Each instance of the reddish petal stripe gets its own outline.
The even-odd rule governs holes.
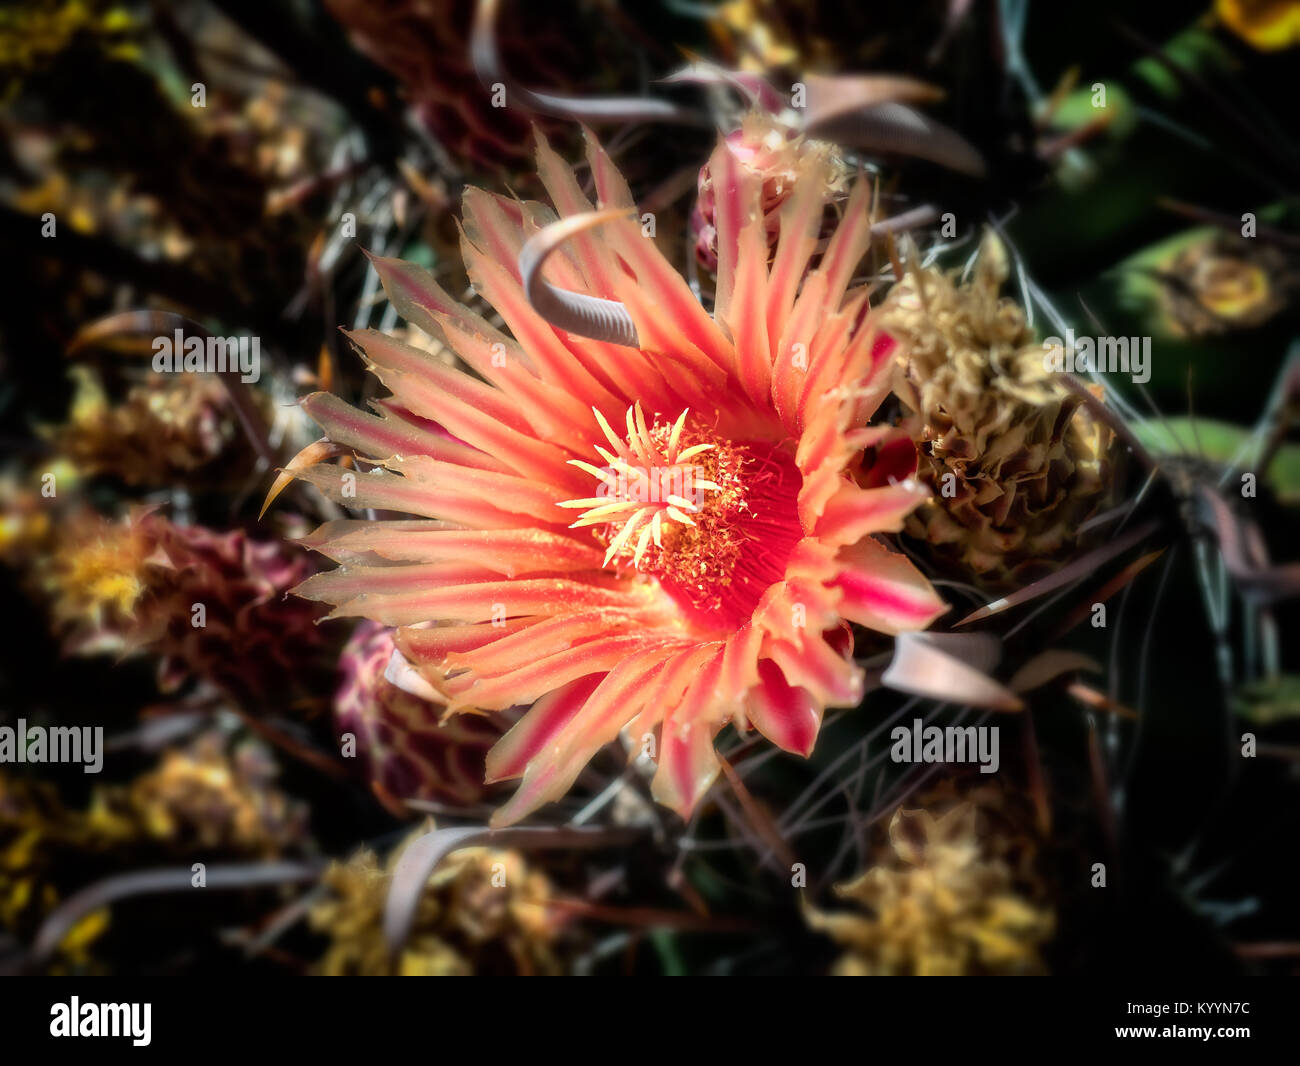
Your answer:
[[[730,146],[721,140],[709,160],[708,167],[712,180],[715,204],[715,224],[717,231],[717,266],[715,287],[714,318],[725,327],[731,321],[730,308],[737,282],[737,268],[740,258],[740,235],[757,190],[757,181],[747,179]]]
[[[719,680],[719,690],[729,698],[737,698],[758,681],[757,667],[759,651],[763,636],[762,630],[752,623],[746,623],[726,644]]]
[[[818,631],[804,630],[797,644],[780,641],[771,644],[770,654],[790,684],[804,688],[823,705],[842,706],[856,706],[861,700],[864,690],[864,674],[852,661],[836,653]]]
[[[805,281],[801,292],[787,320],[774,355],[772,398],[774,406],[788,432],[795,437],[803,430],[799,400],[806,382],[810,364],[812,339],[825,313],[826,277],[815,271]]]
[[[592,674],[578,679],[540,698],[523,718],[502,737],[487,755],[486,782],[491,783],[516,778],[523,773],[527,765],[575,715],[606,675]]]
[[[527,433],[528,426],[515,405],[497,389],[448,366],[429,354],[374,330],[346,332],[346,337],[378,368],[377,374],[409,410],[434,419],[465,439],[456,427],[448,422],[438,401],[446,396],[521,433]]]
[[[725,372],[710,361],[692,344],[684,341],[656,351],[654,356],[663,365],[663,373],[685,405],[696,409],[703,404],[717,406],[724,401],[729,380]],[[652,329],[648,332],[652,337],[659,335]]]
[[[525,240],[523,229],[523,210],[518,202],[472,186],[466,186],[462,200],[462,230],[473,244],[506,268],[518,281],[517,259]]]
[[[793,193],[781,209],[778,245],[770,276],[767,309],[768,335],[775,341],[784,335],[799,285],[804,277],[818,238],[824,204],[824,190],[810,174],[809,179],[797,182]],[[772,356],[774,363],[782,357],[780,349],[773,349]]]
[[[832,545],[852,544],[870,534],[901,531],[906,516],[929,497],[931,493],[923,486],[915,482],[863,490],[852,484],[845,483],[828,502],[816,528],[816,536]]]
[[[598,201],[601,207],[634,207],[635,203],[625,179],[609,159],[599,141],[590,129],[584,126],[583,131],[587,157],[596,186]]]
[[[296,472],[295,476],[314,485],[331,499],[353,509],[373,508],[453,521],[458,520],[439,499],[425,487],[388,471],[359,472],[328,465],[318,465]],[[472,524],[483,524],[482,508],[467,509],[463,517]],[[516,521],[509,516],[493,512],[496,516],[496,526],[509,526]]]
[[[644,358],[652,358],[665,366],[664,372],[683,406],[700,407],[705,405],[716,406],[727,402],[728,391],[735,387],[732,375],[704,355],[683,329],[680,320],[667,313],[648,288],[639,279],[622,276],[615,282],[616,297],[627,308],[635,323]],[[730,369],[732,361],[729,347],[725,365]]]
[[[443,291],[428,270],[413,262],[366,253],[375,269],[389,299],[402,317],[435,336],[437,329],[425,329],[435,313],[463,315],[467,317],[477,317]]]
[[[592,210],[592,205],[579,187],[572,170],[551,148],[543,135],[537,131],[537,154],[540,176],[551,200],[560,216],[567,217]],[[587,230],[576,235],[565,246],[570,249],[582,271],[585,290],[592,295],[604,298],[615,298],[609,280],[617,268],[606,246],[597,233]]]
[[[614,403],[614,398],[592,375],[576,354],[564,343],[563,335],[533,310],[517,280],[503,267],[465,241],[462,245],[468,272],[474,286],[501,315],[517,339],[532,356],[543,380],[560,386],[584,405],[605,407]]]
[[[607,676],[574,718],[555,736],[553,758],[563,764],[576,758],[584,764],[600,748],[616,739],[620,730],[639,712],[660,679],[674,661],[675,646],[661,645],[639,653],[621,664]]]
[[[664,325],[680,333],[686,344],[701,352],[720,369],[728,370],[732,367],[731,346],[714,320],[700,304],[679,272],[659,251],[653,239],[644,236],[639,224],[628,222],[611,224],[603,229],[603,236],[610,251],[630,269],[644,292],[647,305],[658,308],[658,317]],[[634,202],[624,180],[590,131],[585,131],[588,157],[602,207],[634,207]],[[645,333],[640,333],[643,323],[638,319],[637,323],[643,346],[648,347]],[[668,347],[656,346],[651,350],[668,351]]]
[[[552,444],[537,440],[525,419],[520,417],[519,405],[499,390],[481,383],[458,371],[441,366],[438,376],[425,375],[413,368],[392,367],[393,363],[406,362],[372,338],[365,338],[363,346],[368,356],[376,360],[376,374],[407,407],[435,420],[468,444],[493,457],[508,457],[511,469],[558,484],[564,490],[582,483],[566,464],[571,455]],[[500,417],[503,408],[510,408],[510,417],[504,420]],[[428,454],[435,455],[444,449],[431,449]]]
[[[518,430],[498,420],[482,406],[480,397],[460,397],[430,381],[422,381],[402,373],[378,368],[375,375],[410,409],[443,425],[460,440],[497,459],[511,471],[528,470],[532,475],[565,480],[569,474],[561,474],[570,455],[546,446],[539,448],[531,430]]]
[[[822,707],[806,690],[790,685],[777,665],[770,660],[764,660],[757,666],[762,683],[749,693],[747,711],[751,724],[765,737],[783,750],[806,757],[811,754],[819,731],[822,718]]]
[[[316,392],[300,400],[300,406],[322,429],[331,441],[351,447],[364,456],[382,460],[396,454],[434,454],[444,443],[436,435],[399,420],[371,415],[350,405],[339,397],[329,393]]]
[[[464,625],[443,625],[426,628],[402,628],[397,630],[394,638],[397,648],[415,665],[442,668],[448,654],[469,651],[536,625],[545,620],[541,615],[506,619],[499,624],[483,623]]]
[[[527,478],[458,466],[421,456],[391,460],[387,465],[416,483],[426,487],[447,502],[448,506],[463,510],[478,504],[489,503],[494,512],[516,515],[520,520],[514,525],[529,526],[538,522],[549,525],[568,526],[572,519],[569,513],[557,504],[566,497],[566,487]]]
[[[851,620],[880,632],[895,634],[903,631],[924,629],[936,618],[948,609],[925,578],[905,556],[887,549],[873,540],[867,539],[841,551],[840,558],[845,570],[832,584],[844,593],[839,612]]]
[[[325,522],[308,535],[298,538],[297,543],[336,561],[353,560],[371,553],[371,536],[401,537],[415,533],[454,529],[450,524],[434,520],[398,520],[374,521],[367,519],[342,519]]]
[[[409,261],[366,253],[379,278],[387,296],[402,317],[423,329],[431,320],[430,315],[434,312],[450,313],[465,310],[443,291],[428,270]],[[430,334],[436,331],[426,329]]]
[[[444,292],[427,269],[410,262],[367,254],[371,264],[375,268],[389,300],[402,318],[435,338],[441,337],[439,320],[449,318],[464,332],[479,334],[509,346],[528,365],[528,358],[513,340]]]
[[[858,381],[859,392],[853,403],[850,421],[855,424],[865,422],[874,415],[892,387],[892,352],[895,346],[893,340],[878,333],[873,315],[869,313],[854,338],[846,363],[845,374],[846,380]]]
[[[726,321],[735,340],[739,376],[747,394],[756,405],[766,406],[771,402],[770,391],[772,368],[772,355],[767,330],[767,239],[762,215],[755,210],[746,219],[738,239],[738,261],[735,267],[735,282]]]
[[[638,402],[650,411],[666,411],[675,405],[672,400],[673,393],[666,381],[657,360],[650,360],[643,351],[570,335],[566,341],[608,390],[619,399],[620,407],[615,410],[621,412]],[[608,418],[612,412],[601,410]]]
[[[561,753],[550,752],[534,757],[527,766],[520,787],[505,806],[493,814],[491,825],[497,827],[512,824],[543,805],[563,795],[592,756],[604,743],[597,736],[583,733],[577,742],[565,745],[559,736],[554,737],[551,747],[564,747]],[[643,697],[638,695],[637,688],[649,674],[662,665],[653,652],[626,659],[604,677],[575,717],[561,729],[562,734],[573,730],[575,722],[586,713],[598,713],[607,705],[624,708],[629,715],[634,714]]]
[[[477,488],[461,477],[462,491],[443,491],[436,483],[400,476],[386,470],[365,472],[345,471],[335,466],[318,465],[295,473],[297,477],[313,484],[331,499],[353,509],[373,508],[400,512],[483,529],[507,529],[521,526],[519,514],[497,509],[485,496],[491,489],[481,485]],[[562,510],[557,508],[558,520],[547,524],[555,526],[567,524]],[[488,473],[450,465],[449,469],[481,474]],[[506,475],[491,475],[502,479]],[[526,519],[523,524],[534,524]]]
[[[672,729],[665,728],[661,743],[661,766],[652,782],[652,793],[657,801],[673,809],[684,819],[690,818],[702,797],[706,794],[716,778],[720,767],[714,744],[716,735],[721,725],[699,717],[678,722],[674,720]]]
[[[459,561],[386,566],[347,565],[314,575],[296,587],[295,594],[336,605],[346,603],[360,596],[387,597],[412,591],[453,585],[457,586],[470,585],[486,581],[497,581],[499,576],[481,567]]]
[[[456,559],[477,563],[507,577],[514,577],[541,571],[600,571],[604,553],[589,542],[585,543],[566,535],[538,529],[466,530],[439,528],[437,524],[424,522],[364,522],[329,523],[300,542],[331,557],[369,551],[388,560],[411,562]]]
[[[849,337],[866,305],[866,293],[860,293],[845,303],[844,308],[828,317],[814,338],[808,374],[799,400],[800,408],[805,411],[810,403],[819,403],[835,390],[853,388],[858,382],[845,373],[846,364],[853,352]]]
[[[383,417],[395,424],[408,424],[432,436],[439,443],[424,453],[431,457],[460,465],[506,473],[513,469],[505,462],[464,442],[450,433],[433,420],[416,415],[400,405],[393,397],[370,400],[371,407],[382,413]]]
[[[684,818],[689,817],[698,801],[711,784],[718,768],[713,739],[729,711],[717,709],[717,681],[721,671],[723,652],[717,651],[691,682],[680,700],[665,718],[661,735],[659,766],[651,785],[652,794],[656,801],[674,809]]]
[[[464,654],[454,654],[446,662],[448,669],[467,670],[480,680],[486,680],[517,669],[520,663],[542,658],[568,648],[573,648],[598,637],[625,633],[643,632],[646,620],[630,613],[606,610],[550,618],[513,636],[500,632],[500,639]]]
[[[841,387],[844,383],[837,373],[841,366],[852,320],[848,315],[842,312],[834,312],[821,321],[811,343],[808,356],[809,368],[803,379],[797,403],[802,416],[806,421],[808,406],[843,401],[827,395],[827,391]]]
[[[633,223],[623,226],[610,225],[620,259],[631,268],[646,307],[653,311],[637,321],[639,327],[645,319],[652,331],[647,336],[681,337],[670,345],[666,340],[654,346],[643,336],[642,347],[657,352],[664,352],[679,348],[701,352],[708,360],[725,373],[734,374],[734,348],[715,322],[701,306],[686,283],[663,257],[650,238],[644,237]],[[633,231],[627,237],[618,232],[629,228]],[[620,298],[627,299],[620,288]]]
[[[805,530],[812,530],[829,500],[838,490],[844,479],[842,469],[847,456],[839,422],[840,410],[836,405],[827,403],[814,410],[799,442],[796,461],[804,477],[798,500],[800,518]]]
[[[865,178],[859,178],[854,185],[841,220],[832,237],[826,254],[818,269],[827,275],[827,306],[832,309],[838,309],[847,287],[870,244],[869,187]]]
[[[648,690],[646,704],[640,714],[628,726],[633,741],[639,745],[645,732],[651,731],[676,705],[684,691],[697,675],[700,669],[718,650],[717,644],[706,644],[671,653],[665,663],[665,669],[659,673],[653,686]]]
[[[462,331],[449,320],[442,320],[442,329],[450,347],[478,373],[494,383],[519,409],[522,416],[537,438],[551,441],[576,455],[586,453],[585,434],[582,429],[590,420],[589,409],[563,389],[539,379],[518,358],[513,343],[510,349],[487,337]]]
[[[604,607],[630,607],[634,598],[616,590],[597,587],[583,582],[558,579],[526,579],[412,590],[378,596],[361,595],[338,605],[330,617],[365,616],[387,625],[411,625],[427,621],[481,622],[496,618],[588,610]]]
[[[662,646],[662,642],[641,634],[622,634],[584,643],[576,648],[564,650],[521,666],[515,671],[481,682],[458,678],[452,680],[450,687],[455,695],[449,706],[453,710],[467,705],[495,711],[514,705],[530,703],[544,694],[586,674],[609,671],[629,660],[629,656],[646,650],[648,643],[656,649]]]
[[[787,580],[771,590],[755,613],[755,623],[761,627],[768,638],[761,647],[767,647],[772,640],[795,640],[801,631],[807,629],[820,630],[832,623],[838,616],[832,602],[832,594],[819,583],[825,576],[820,567],[815,582]],[[834,599],[838,600],[838,593],[834,593]]]

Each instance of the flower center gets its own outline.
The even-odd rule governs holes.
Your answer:
[[[619,438],[598,411],[596,415],[612,450],[596,447],[607,466],[571,461],[598,479],[597,497],[562,502],[561,506],[586,508],[572,528],[592,527],[597,540],[606,547],[605,565],[649,575],[697,622],[709,628],[733,628],[747,620],[765,589],[783,578],[785,564],[802,533],[796,506],[801,479],[791,455],[765,442],[735,442],[717,438],[689,422],[686,410],[672,423],[656,421],[648,426],[639,405],[627,411],[627,437]]]

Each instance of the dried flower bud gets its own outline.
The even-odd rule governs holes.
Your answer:
[[[1045,368],[1045,353],[1016,303],[998,296],[1007,271],[1000,248],[987,239],[968,285],[931,268],[912,272],[894,287],[882,308],[881,326],[900,343],[893,388],[907,409],[906,426],[918,446],[918,478],[933,490],[933,498],[907,519],[907,532],[934,545],[938,554],[991,586],[1022,583],[1046,568],[1075,543],[1078,526],[1096,509],[1105,489],[1109,433],[1080,408],[1078,398]]]

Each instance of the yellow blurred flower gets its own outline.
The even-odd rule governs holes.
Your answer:
[[[1055,917],[1036,869],[1037,845],[1026,821],[1000,787],[982,785],[961,796],[949,785],[922,799],[918,809],[899,808],[890,820],[887,843],[878,848],[875,865],[850,882],[836,887],[837,895],[857,903],[865,913],[810,911],[810,924],[846,949],[833,971],[842,976],[912,975],[917,976],[1035,974],[1045,970],[1039,950],[1055,932]]]
[[[554,949],[560,926],[545,907],[552,890],[544,874],[530,870],[519,853],[475,847],[459,850],[443,861],[425,886],[408,940],[397,958],[390,957],[383,933],[383,909],[400,846],[384,868],[371,850],[363,849],[345,864],[333,864],[323,878],[331,896],[312,910],[311,925],[331,939],[315,970],[322,975],[468,976],[474,974],[550,975],[561,972]]]
[[[1300,3],[1295,0],[1216,0],[1215,13],[1228,28],[1257,50],[1264,51],[1278,51],[1300,44]]]
[[[1184,247],[1160,264],[1160,295],[1173,333],[1192,337],[1217,334],[1262,325],[1284,309],[1300,281],[1279,249],[1234,235],[1217,232]]]

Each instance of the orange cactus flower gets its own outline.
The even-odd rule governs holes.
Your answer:
[[[538,169],[555,209],[470,189],[465,193],[463,252],[475,290],[504,318],[510,337],[446,295],[423,269],[394,259],[373,259],[390,301],[405,318],[453,350],[476,376],[376,331],[349,334],[391,395],[368,414],[320,392],[303,402],[330,438],[375,466],[365,473],[320,463],[295,472],[344,505],[420,516],[410,519],[327,522],[308,542],[342,565],[299,586],[300,594],[334,605],[334,616],[364,616],[397,629],[396,644],[417,678],[445,697],[449,711],[529,708],[488,755],[489,780],[523,779],[493,824],[510,824],[564,794],[593,754],[620,734],[656,737],[655,798],[687,817],[719,771],[713,740],[726,724],[755,729],[788,752],[810,753],[826,706],[855,706],[864,694],[864,674],[852,657],[851,622],[888,634],[925,627],[946,608],[913,564],[872,537],[898,529],[928,493],[909,478],[915,450],[893,427],[867,424],[889,387],[890,340],[874,331],[865,288],[851,283],[871,238],[867,185],[859,182],[828,245],[817,247],[828,189],[825,163],[813,158],[781,211],[779,240],[770,251],[760,181],[722,147],[712,157],[719,258],[715,307],[710,315],[642,229],[629,188],[598,143],[588,135],[588,160],[601,211],[594,214],[571,169],[541,140]]]

